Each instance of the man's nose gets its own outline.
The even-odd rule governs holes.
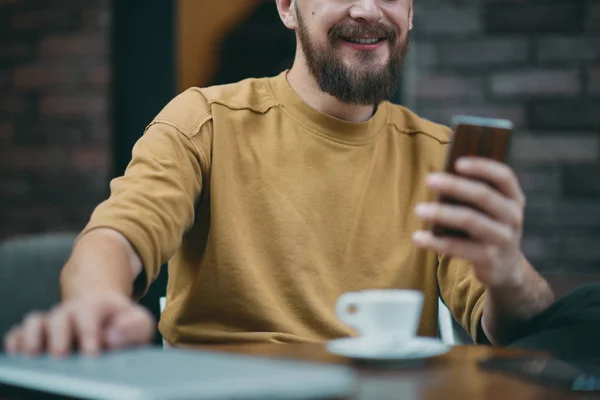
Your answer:
[[[355,20],[361,20],[364,22],[373,23],[379,21],[383,16],[383,12],[380,6],[376,3],[380,0],[355,0],[350,10],[350,17]]]

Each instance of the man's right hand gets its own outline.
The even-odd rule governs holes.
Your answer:
[[[61,303],[48,313],[32,313],[26,316],[21,324],[16,326],[7,333],[4,339],[5,350],[10,354],[21,353],[31,355],[46,353],[59,357],[67,356],[73,351],[79,351],[87,355],[96,355],[105,350],[116,350],[150,343],[154,335],[156,325],[153,317],[147,310],[135,303],[127,296],[114,292],[98,292]]]

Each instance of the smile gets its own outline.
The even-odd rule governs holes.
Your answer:
[[[342,39],[351,43],[366,45],[371,45],[376,44],[384,40],[383,38],[344,38]]]

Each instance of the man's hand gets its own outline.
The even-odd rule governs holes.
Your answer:
[[[414,234],[414,240],[417,246],[469,261],[473,268],[476,278],[487,287],[487,295],[484,305],[482,328],[493,344],[505,344],[514,339],[515,327],[546,309],[554,300],[554,295],[548,284],[526,260],[520,249],[525,205],[525,197],[514,173],[508,166],[488,159],[474,158],[465,158],[458,161],[455,169],[460,176],[445,174],[432,174],[427,181],[428,187],[441,197],[454,199],[468,206],[434,203],[417,205],[416,213],[419,217],[437,225],[465,232],[469,235],[468,239],[445,237],[436,237],[429,231],[419,231]]]
[[[416,210],[417,215],[425,220],[438,225],[466,232],[470,235],[469,239],[435,237],[430,231],[415,232],[414,239],[417,245],[443,254],[468,260],[473,266],[476,277],[489,288],[518,286],[522,284],[525,276],[525,265],[520,248],[525,204],[525,198],[515,174],[508,166],[491,160],[478,158],[463,158],[456,163],[456,170],[461,176],[446,174],[435,174],[428,177],[427,186],[438,195],[455,199],[472,207],[460,206],[437,203],[420,204]]]
[[[131,301],[128,297],[118,293],[108,292],[99,292],[64,302],[48,313],[32,313],[25,317],[22,323],[9,331],[4,338],[4,348],[10,354],[21,353],[32,355],[47,353],[57,357],[68,356],[74,349],[88,355],[96,355],[102,351],[148,344],[153,339],[155,324],[154,319],[145,309]]]

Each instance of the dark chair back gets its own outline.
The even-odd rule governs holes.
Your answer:
[[[13,325],[20,322],[27,313],[36,310],[48,310],[60,301],[60,287],[59,283],[60,273],[71,253],[76,233],[54,233],[50,234],[26,236],[10,239],[0,243],[0,336],[4,335]]]

